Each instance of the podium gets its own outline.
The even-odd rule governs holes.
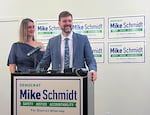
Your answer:
[[[59,74],[39,73],[41,74],[33,73],[13,73],[15,74],[11,74],[11,115],[94,115],[94,84],[88,76],[78,76],[71,74]]]

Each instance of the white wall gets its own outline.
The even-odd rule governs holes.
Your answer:
[[[10,115],[10,88],[11,90],[10,81],[10,77],[8,69],[6,65],[7,61],[7,57],[12,43],[18,40],[18,30],[14,29],[18,27],[19,30],[19,23],[18,25],[19,20],[13,22],[12,19],[19,19],[29,17],[35,19],[57,19],[59,12],[63,10],[68,10],[73,14],[74,18],[99,17],[104,17],[106,20],[106,27],[107,25],[107,18],[110,16],[120,16],[141,15],[145,15],[146,19],[146,36],[144,41],[146,42],[146,59],[145,63],[127,64],[108,64],[106,59],[106,62],[102,64],[98,64],[98,78],[95,84],[95,115],[149,115],[150,111],[149,107],[150,107],[150,73],[149,69],[150,65],[150,34],[149,36],[150,30],[150,17],[149,12],[150,14],[149,0],[120,0],[112,0],[114,1],[106,0],[53,0],[55,1],[49,0],[0,0],[0,46],[0,54],[1,52],[0,61],[0,71],[1,75],[0,80],[0,115]],[[107,42],[108,34],[106,31],[104,42]],[[8,20],[8,22],[3,22],[3,20]],[[10,26],[8,27],[4,25]]]

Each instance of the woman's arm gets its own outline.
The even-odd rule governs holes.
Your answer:
[[[14,73],[16,70],[16,64],[10,64],[9,67],[10,73]]]

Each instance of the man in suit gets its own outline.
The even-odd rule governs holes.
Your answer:
[[[65,49],[66,49],[65,42],[66,42],[65,39],[66,37],[68,42],[69,55],[67,60],[69,60],[69,67],[67,68],[76,68],[76,69],[80,68],[84,68],[87,66],[92,77],[91,79],[94,81],[97,79],[97,67],[96,62],[94,58],[93,52],[92,50],[89,42],[87,36],[75,33],[72,31],[73,21],[72,23],[73,19],[72,14],[67,11],[64,11],[59,14],[59,19],[58,23],[62,32],[61,34],[50,39],[45,53],[42,60],[41,61],[38,66],[38,67],[46,69],[50,68],[49,67],[50,63],[52,63],[52,70],[63,72],[64,72],[66,62]]]

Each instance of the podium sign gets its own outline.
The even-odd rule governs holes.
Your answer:
[[[11,109],[12,115],[83,115],[83,82],[86,77],[68,76],[35,76],[29,75],[31,76],[22,75],[24,76],[18,75],[17,76],[13,75],[11,83],[12,87],[12,93],[11,91],[12,97],[12,105]]]

